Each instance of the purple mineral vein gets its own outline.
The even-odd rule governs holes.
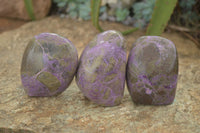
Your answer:
[[[178,59],[176,49],[174,44],[170,41],[164,38],[155,36],[146,36],[139,38],[134,44],[132,49],[129,55],[127,66],[127,81],[128,89],[132,98],[132,99],[135,103],[155,105],[164,105],[171,104],[173,101],[175,97],[175,93],[177,84],[178,72]],[[144,56],[144,52],[145,53],[149,51],[152,51],[153,48],[157,48],[155,49],[160,53],[157,55],[156,53],[151,53],[150,52],[151,56]],[[156,63],[151,65],[148,64],[152,62],[147,62],[145,61],[149,59],[159,59],[157,60],[150,60]],[[160,57],[156,57],[159,55]],[[151,58],[155,57],[157,58]],[[146,66],[149,65],[148,67]]]
[[[82,92],[87,98],[96,103],[105,106],[111,106],[118,105],[123,97],[125,81],[125,71],[126,55],[126,51],[122,48],[124,48],[124,42],[123,38],[118,32],[114,31],[107,31],[98,35],[97,34],[96,42],[97,41],[96,45],[90,48],[87,46],[83,52],[80,58],[81,62],[79,66],[77,74],[76,79],[77,84]],[[105,79],[110,76],[111,76],[114,75],[114,77],[113,77],[107,81]],[[121,66],[123,69],[123,64],[124,66],[124,71],[121,70]],[[111,66],[110,70],[107,69]],[[109,36],[113,36],[110,39]],[[91,80],[87,79],[91,77]],[[114,61],[115,62],[110,62],[110,61]],[[107,39],[104,38],[109,38]]]
[[[69,85],[71,82],[76,71],[76,70],[78,63],[78,55],[76,49],[72,43],[67,39],[51,33],[42,33],[42,34],[35,36],[35,41],[31,44],[32,46],[37,45],[42,49],[42,56],[37,58],[42,58],[43,63],[43,67],[39,72],[35,72],[30,69],[30,67],[34,66],[29,65],[28,64],[28,63],[37,64],[39,60],[35,60],[35,62],[28,61],[28,58],[24,57],[22,61],[21,76],[23,86],[29,96],[51,96],[59,94],[65,90]],[[60,82],[60,86],[57,88],[55,88],[54,87],[55,91],[50,91],[48,87],[38,80],[37,78],[42,72],[46,72],[49,73],[54,76]],[[52,45],[56,47],[58,46],[56,45],[63,45],[63,47],[68,47],[72,48],[71,51],[70,51],[66,51],[59,53],[61,58],[57,58],[52,56],[54,51],[50,51],[49,49]],[[36,53],[31,53],[31,51],[26,51],[24,52],[29,54],[27,55],[32,55],[34,56],[38,54]],[[68,62],[68,65],[63,66],[62,67],[61,62],[66,62],[66,65]],[[71,54],[69,57],[68,54],[70,52]],[[29,68],[28,68],[24,66],[29,66]],[[45,43],[48,45],[43,45]],[[51,84],[50,82],[47,84]],[[40,51],[35,51],[38,52]]]

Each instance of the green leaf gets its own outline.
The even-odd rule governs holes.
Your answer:
[[[24,0],[25,5],[27,12],[29,16],[32,20],[35,20],[35,17],[33,7],[32,0]]]
[[[119,8],[116,10],[116,14],[115,14],[117,18],[117,21],[121,21],[125,20],[129,13],[129,10],[125,8],[126,9],[119,9]]]
[[[180,7],[188,9],[192,9],[193,5],[194,6],[196,2],[196,0],[189,0],[183,1],[184,0],[180,1],[179,6],[180,4]]]
[[[70,2],[68,6],[69,10],[71,11],[72,10],[76,10],[77,6],[75,2]]]
[[[134,26],[138,27],[139,28],[144,28],[149,22],[150,21],[154,6],[155,2],[155,0],[148,0],[143,1],[134,3],[132,7],[133,7],[134,13],[134,20],[135,18]]]
[[[166,26],[168,21],[169,21],[171,14],[172,14],[177,2],[177,0],[157,0],[155,4],[154,10],[152,16],[151,22],[149,23],[148,28],[146,34],[149,35],[155,35],[157,36],[161,35],[161,34],[164,30]]]
[[[64,7],[66,4],[66,2],[60,2],[56,5],[58,5],[58,7]]]
[[[102,13],[106,11],[107,7],[106,6],[102,6],[101,8],[100,6],[100,13]]]
[[[72,18],[77,18],[78,14],[76,11],[71,11],[70,13],[69,11],[69,16]]]
[[[90,13],[91,9],[89,8],[90,6],[90,4],[86,3],[85,4],[81,4],[78,6],[79,10],[79,17],[85,20],[89,20],[90,18]]]
[[[152,14],[152,9],[150,8],[146,8],[148,9],[144,9],[142,12],[143,15],[148,15],[148,17],[151,12]]]

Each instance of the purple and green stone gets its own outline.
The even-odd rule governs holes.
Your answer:
[[[74,45],[67,39],[60,36],[56,34],[50,33],[43,33],[36,36],[30,41],[25,50],[22,61],[21,68],[21,79],[25,90],[29,96],[51,96],[60,94],[62,92],[68,87],[72,80],[75,74],[78,63],[78,56],[77,51]]]
[[[175,96],[176,89],[177,85],[178,75],[178,58],[176,48],[172,41],[161,37],[155,36],[142,36],[134,43],[128,58],[126,78],[127,80],[128,89],[133,101],[137,104],[158,105],[167,105],[173,103]]]
[[[97,104],[104,106],[114,106],[120,104],[123,97],[124,91],[125,80],[126,58],[126,50],[124,42],[124,39],[121,34],[115,31],[111,30],[97,35],[86,47],[83,52],[81,56],[77,73],[76,77],[76,81],[78,86],[84,95],[90,100]]]

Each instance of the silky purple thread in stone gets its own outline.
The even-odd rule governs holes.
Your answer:
[[[76,70],[78,63],[78,56],[77,51],[75,47],[69,40],[58,35],[53,33],[43,33],[34,37],[29,43],[24,53],[22,61],[21,70],[21,79],[25,90],[29,96],[51,96],[59,94],[65,90],[68,87],[72,80],[76,71]]]
[[[178,75],[178,59],[177,52],[175,46],[171,41],[161,37],[155,36],[143,36],[138,39],[133,45],[133,47],[130,52],[127,64],[127,68],[126,75],[128,89],[133,101],[136,103],[154,105],[164,105],[171,104],[175,97]]]
[[[76,77],[76,81],[78,86],[84,95],[89,99],[95,103],[105,106],[114,106],[120,104],[121,100],[123,97],[125,81],[125,77],[126,55],[126,51],[125,47],[124,40],[121,34],[115,31],[111,30],[102,33],[96,36],[86,47],[83,52],[81,56],[79,65]]]

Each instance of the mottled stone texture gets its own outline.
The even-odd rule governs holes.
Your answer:
[[[133,45],[132,49],[129,55],[127,66],[127,81],[128,89],[132,98],[135,103],[154,105],[164,105],[171,104],[175,97],[176,88],[177,84],[178,72],[178,59],[176,49],[174,43],[169,40],[161,37],[155,36],[143,36],[138,39]]]
[[[80,59],[80,62],[76,78],[77,83],[80,89],[87,98],[96,103],[105,106],[112,106],[120,104],[121,101],[123,97],[124,92],[125,78],[126,54],[124,40],[121,34],[115,31],[111,30],[110,31],[106,31],[100,34],[90,42],[83,52]]]
[[[78,63],[78,56],[77,51],[75,47],[68,39],[64,38],[52,33],[43,33],[34,37],[29,43],[24,53],[22,62],[21,67],[21,79],[25,90],[29,96],[52,96],[58,94],[62,92],[68,87],[72,80],[74,76]]]

